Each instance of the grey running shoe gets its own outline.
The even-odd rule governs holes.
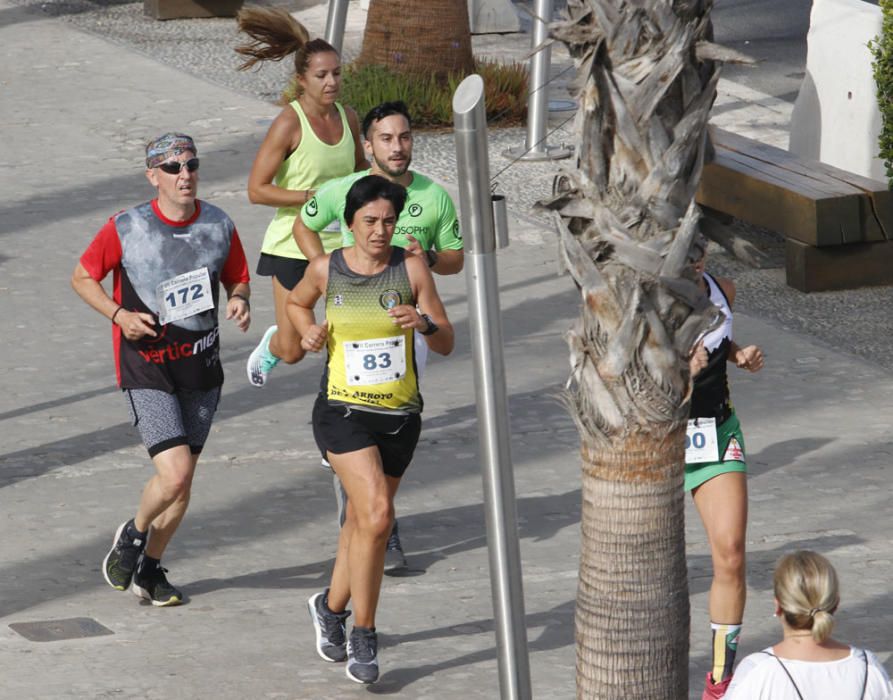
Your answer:
[[[250,382],[253,386],[260,387],[264,386],[271,371],[281,360],[271,353],[269,349],[270,339],[277,330],[277,326],[273,325],[267,329],[259,343],[249,356],[246,367],[248,377]]]
[[[316,650],[322,659],[329,662],[341,662],[347,658],[345,622],[351,612],[334,613],[328,609],[327,602],[328,588],[324,591],[311,596],[308,602],[308,609],[316,632]]]
[[[183,600],[183,595],[179,590],[169,583],[166,577],[167,569],[159,566],[141,571],[137,571],[133,578],[132,590],[139,597],[150,601],[153,606],[162,607],[173,606],[181,604]]]
[[[374,630],[361,627],[354,627],[350,635],[347,651],[348,659],[346,670],[347,677],[359,683],[368,684],[376,682],[379,677],[379,668],[377,654],[377,635]]]
[[[130,539],[125,530],[132,520],[121,524],[117,530],[112,547],[104,559],[102,565],[102,570],[104,577],[108,584],[117,590],[124,591],[130,586],[137,563],[146,543],[145,538],[139,539]]]
[[[390,572],[406,568],[407,562],[400,540],[398,530],[398,521],[395,519],[392,530],[387,542],[384,568],[385,572]]]

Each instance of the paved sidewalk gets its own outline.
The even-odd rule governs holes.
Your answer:
[[[110,214],[152,196],[139,164],[143,141],[162,130],[178,128],[194,135],[203,158],[201,195],[231,213],[253,260],[271,212],[247,203],[246,174],[275,107],[9,2],[0,0],[0,119],[5,143],[0,155],[0,283],[3,391],[0,395],[0,669],[0,698],[337,699],[377,694],[436,699],[497,697],[497,670],[479,470],[464,277],[438,280],[459,338],[454,356],[432,360],[425,378],[426,411],[423,438],[397,501],[411,576],[385,579],[380,609],[382,681],[368,690],[349,682],[339,666],[323,664],[314,651],[304,602],[326,582],[337,536],[330,474],[319,467],[308,418],[321,367],[318,357],[278,371],[264,391],[247,386],[243,363],[273,315],[269,289],[256,278],[252,327],[246,336],[223,323],[224,398],[195,483],[192,507],[164,562],[191,600],[180,608],[156,609],[107,587],[98,569],[117,525],[131,514],[150,467],[114,382],[108,324],[76,298],[67,283],[79,253]],[[748,570],[750,593],[741,653],[764,647],[778,635],[771,613],[771,567],[779,554],[799,546],[828,553],[843,578],[840,636],[874,649],[890,671],[893,652],[893,555],[889,501],[893,376],[876,365],[746,312],[736,314],[736,336],[764,346],[768,368],[756,377],[733,372],[734,400],[744,423],[752,467]],[[576,429],[556,400],[569,371],[562,334],[576,313],[578,298],[568,278],[557,277],[553,234],[517,204],[511,219],[512,245],[498,256],[534,698],[574,697],[573,605],[579,544],[579,476]],[[706,606],[710,556],[697,516],[690,508],[687,528],[693,610],[691,667],[692,697],[697,697],[709,651]],[[112,634],[49,642],[30,642],[8,625],[88,617]],[[419,170],[440,173],[455,195],[445,138],[422,136],[417,143]],[[527,172],[526,183],[504,180],[511,202],[541,181]],[[723,118],[755,114],[745,98]],[[494,151],[513,135],[493,134]]]

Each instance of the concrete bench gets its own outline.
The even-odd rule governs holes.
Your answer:
[[[844,171],[820,162],[800,159],[788,152],[723,130],[710,127],[716,158],[705,167],[697,198],[699,204],[784,235],[786,239],[786,272],[788,285],[805,292],[852,288],[871,285],[893,284],[893,243],[888,239],[893,233],[893,196],[886,184]]]

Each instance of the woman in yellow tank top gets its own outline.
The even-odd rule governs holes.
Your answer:
[[[299,336],[285,315],[285,301],[290,291],[302,277],[308,263],[292,236],[293,223],[300,209],[324,182],[368,167],[359,134],[359,121],[355,112],[337,102],[341,80],[340,59],[335,49],[322,39],[309,40],[308,31],[285,10],[255,7],[243,9],[238,15],[239,27],[253,40],[235,50],[247,58],[240,70],[266,60],[279,60],[293,53],[299,93],[297,99],[286,105],[271,125],[257,153],[248,181],[248,194],[251,202],[276,207],[277,211],[265,234],[256,274],[272,277],[276,324],[268,329],[248,360],[247,369],[249,380],[254,386],[263,387],[271,370],[281,361],[292,365],[304,356]],[[324,241],[327,252],[341,245],[341,237],[338,231]]]
[[[357,180],[346,195],[345,219],[354,237],[355,245],[312,259],[304,277],[288,298],[288,316],[301,333],[303,349],[313,352],[328,351],[324,385],[313,409],[313,431],[318,447],[331,464],[347,494],[346,519],[342,527],[330,587],[312,596],[307,604],[315,632],[317,653],[328,662],[347,662],[345,673],[354,681],[373,684],[378,678],[376,612],[382,579],[386,546],[394,518],[393,500],[405,470],[410,464],[420,433],[422,403],[414,361],[414,335],[419,332],[430,350],[447,356],[454,348],[454,333],[425,260],[391,245],[395,224],[407,198],[404,188],[379,176],[370,175]],[[317,324],[313,309],[320,297],[326,297],[326,319]],[[347,604],[353,606],[354,626],[348,639],[346,632]]]

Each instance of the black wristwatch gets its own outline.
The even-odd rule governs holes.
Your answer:
[[[438,257],[437,253],[434,249],[430,249],[424,252],[427,260],[428,267],[431,268],[436,265]]]
[[[422,335],[427,336],[433,335],[435,333],[440,329],[427,314],[421,313],[420,316],[428,324],[425,329],[419,331]]]

